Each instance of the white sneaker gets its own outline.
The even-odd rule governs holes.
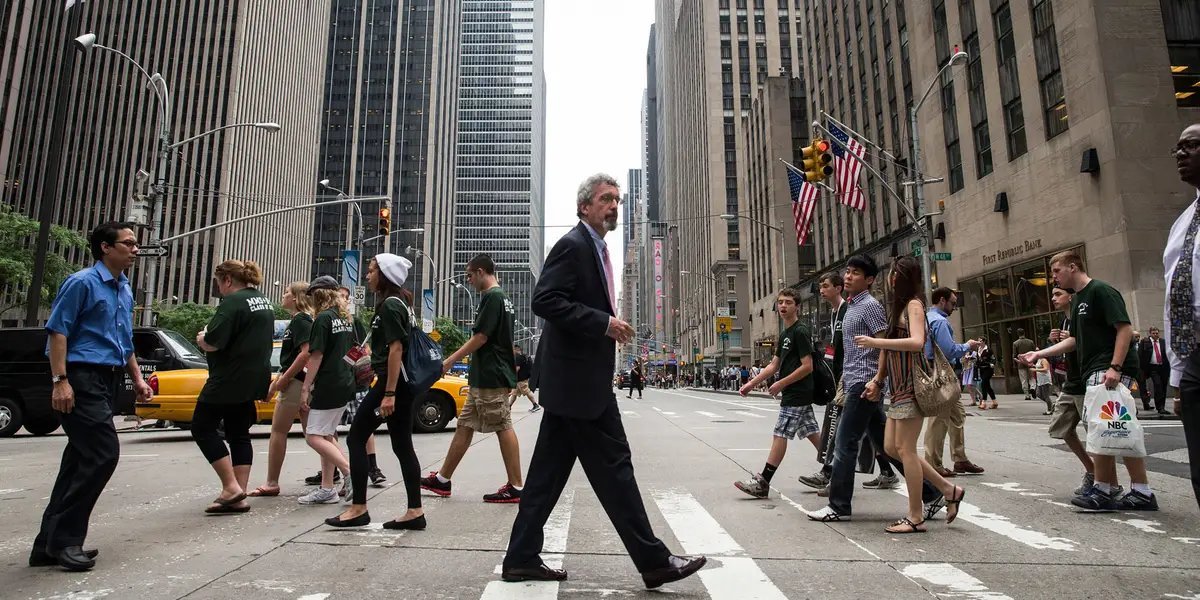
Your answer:
[[[303,505],[326,504],[336,504],[338,501],[338,495],[333,488],[324,488],[318,487],[310,493],[300,497],[297,502]]]
[[[827,506],[815,511],[806,511],[806,514],[810,520],[822,522],[829,522],[850,521],[850,515],[841,515],[835,511],[832,507]]]

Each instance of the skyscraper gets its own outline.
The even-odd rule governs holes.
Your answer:
[[[15,0],[0,7],[0,93],[0,201],[35,217],[44,198],[55,203],[52,222],[85,233],[101,221],[126,218],[138,170],[155,171],[158,151],[158,102],[141,72],[127,60],[97,47],[80,54],[67,43],[84,32],[95,33],[98,43],[125,52],[151,72],[161,72],[171,92],[171,129],[175,142],[235,123],[276,121],[282,128],[274,134],[251,128],[224,129],[177,147],[165,178],[162,238],[244,215],[311,202],[321,108],[312,98],[320,96],[330,1],[286,0],[266,4],[237,0],[216,3],[200,0],[75,3],[71,10],[82,11],[80,31],[67,31],[62,2]],[[170,244],[170,256],[160,259],[155,298],[165,303],[210,301],[212,268],[228,257],[258,261],[268,281],[309,278],[311,211],[298,211],[221,228]],[[69,60],[76,63],[67,110],[67,134],[62,148],[51,148],[49,138],[59,71]],[[61,151],[60,194],[44,185],[49,153]],[[131,275],[139,304],[146,284],[136,266]],[[72,252],[66,259],[77,264],[90,264],[90,255]],[[278,298],[277,287],[266,285],[263,291]],[[0,318],[14,319],[13,311]]]
[[[413,262],[408,285],[419,298],[422,290],[434,287],[435,276],[425,256],[444,254],[449,248],[453,190],[454,114],[457,95],[457,42],[459,31],[459,0],[333,0],[324,96],[325,115],[321,137],[320,177],[350,196],[388,196],[391,200],[391,230],[419,229],[423,231],[395,231],[385,238],[379,228],[380,202],[361,202],[362,238],[357,235],[358,224],[353,206],[331,207],[316,213],[313,274],[341,276],[341,251],[347,247],[361,248],[363,265],[378,251],[406,254]],[[439,314],[445,314],[449,305],[443,292]]]
[[[462,274],[468,261],[481,252],[490,255],[497,265],[499,280],[513,302],[521,325],[537,328],[530,306],[532,290],[544,259],[545,82],[543,70],[543,0],[513,0],[509,2],[462,0],[461,66],[458,113],[458,136],[455,203],[454,250],[451,260],[440,257],[448,276]],[[475,308],[461,295],[454,301],[454,319],[459,323],[472,322]]]

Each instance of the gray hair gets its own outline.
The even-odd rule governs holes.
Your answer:
[[[597,173],[587,178],[580,186],[577,193],[577,216],[582,218],[582,207],[591,203],[598,187],[605,184],[620,188],[618,184],[614,178],[604,173]]]

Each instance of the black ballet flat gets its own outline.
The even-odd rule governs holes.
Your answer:
[[[383,524],[383,529],[396,530],[423,530],[428,526],[424,514],[415,518],[403,521],[393,520],[388,521]]]
[[[340,520],[337,516],[328,518],[324,521],[326,525],[339,528],[358,527],[369,525],[371,521],[369,513],[365,512],[363,514],[348,520]]]

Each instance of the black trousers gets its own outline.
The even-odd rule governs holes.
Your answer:
[[[1148,381],[1152,382],[1154,403],[1155,407],[1157,411],[1164,411],[1166,407],[1167,388],[1169,383],[1170,370],[1169,366],[1165,367],[1151,365],[1147,377]]]
[[[1199,506],[1200,504],[1200,352],[1193,352],[1187,361],[1180,384],[1181,400],[1181,417],[1188,449],[1192,486]]]
[[[34,542],[34,550],[43,550],[52,554],[71,546],[82,546],[86,538],[91,512],[115,470],[119,459],[119,444],[112,418],[112,406],[122,379],[121,370],[105,367],[69,363],[67,371],[68,380],[74,392],[75,402],[72,412],[63,414],[61,421],[68,440],[62,456],[59,472],[42,519],[41,528]]]
[[[988,368],[986,369],[980,368],[980,399],[985,400],[989,399],[996,400],[996,394],[992,386],[991,380],[995,370]]]
[[[543,417],[504,562],[507,569],[541,565],[540,555],[544,540],[543,529],[570,476],[577,458],[600,502],[640,573],[667,566],[670,553],[664,544],[653,532],[635,479],[630,449],[615,401],[595,420],[567,418],[548,412]]]
[[[257,412],[253,400],[234,404],[198,403],[194,410],[191,432],[193,438],[210,464],[230,455],[233,467],[251,465],[253,461],[253,451],[249,430],[257,419]],[[224,439],[218,429],[223,423]]]
[[[355,414],[348,437],[349,457],[354,504],[366,504],[367,480],[370,467],[366,442],[384,420],[374,414],[382,401],[387,379],[387,373],[377,373],[377,379]],[[393,451],[399,460],[408,501],[408,508],[421,508],[420,485],[420,465],[412,442],[413,418],[413,399],[409,394],[404,382],[400,381],[396,391],[395,410],[386,421]]]

